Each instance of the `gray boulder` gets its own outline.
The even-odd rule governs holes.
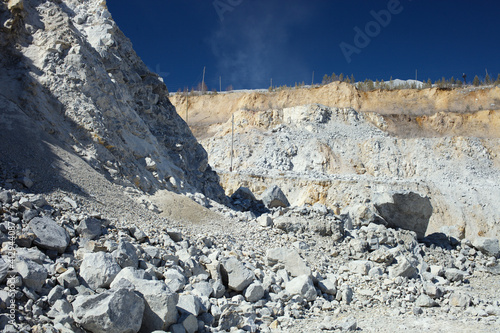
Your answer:
[[[48,258],[44,253],[37,248],[17,248],[16,250],[17,254],[16,252],[18,258],[23,258],[28,259],[40,264],[43,264]]]
[[[191,292],[197,296],[204,297],[210,297],[213,291],[212,285],[208,282],[204,281],[200,282],[199,282],[192,285],[193,287],[193,291]]]
[[[29,227],[33,232],[36,236],[35,240],[33,242],[36,246],[42,249],[53,250],[57,250],[60,254],[64,252],[69,243],[70,239],[69,235],[65,229],[50,218],[45,216],[43,217],[36,217],[31,220],[29,224]]]
[[[143,280],[151,280],[151,276],[143,270],[132,267],[126,267],[119,272],[115,277],[111,284],[110,283],[110,288],[114,289],[118,289],[123,287],[121,280],[130,282],[133,285],[139,284]]]
[[[356,273],[363,275],[367,275],[370,270],[373,266],[373,262],[366,260],[355,260],[350,262],[349,263],[349,268],[351,272]]]
[[[266,262],[268,266],[274,266],[277,264],[283,264],[290,275],[296,277],[302,275],[310,275],[312,270],[308,267],[306,262],[302,259],[297,251],[293,249],[287,248],[274,248],[272,249],[268,249],[266,253]]]
[[[260,226],[264,227],[268,227],[273,225],[273,220],[269,215],[265,214],[264,214],[257,218],[257,222]]]
[[[15,261],[15,269],[19,274],[22,277],[23,283],[26,287],[30,288],[37,292],[41,290],[44,283],[48,275],[48,273],[45,267],[33,261],[20,258],[20,260]]]
[[[384,246],[383,246],[378,249],[374,251],[369,254],[369,259],[374,262],[379,263],[391,264],[394,258],[394,254],[388,250],[388,248]]]
[[[1,191],[0,194],[0,202],[2,202],[4,204],[10,204],[12,201],[12,194],[8,191]]]
[[[81,325],[85,329],[94,333],[134,333],[139,331],[141,327],[145,308],[145,304],[143,299],[133,291],[128,289],[119,289],[117,290],[110,290],[100,294],[94,295],[78,296],[73,303],[74,315],[75,321]]]
[[[139,242],[141,243],[145,241],[147,239],[147,235],[140,229],[136,226],[133,226],[129,228],[129,230],[130,234]]]
[[[402,277],[406,277],[410,278],[414,276],[417,272],[417,268],[418,262],[416,261],[410,260],[403,256],[398,256],[396,259],[397,263],[388,268],[390,278],[393,278],[401,276]]]
[[[212,296],[216,298],[220,298],[225,294],[226,290],[224,285],[221,280],[215,280],[212,285],[212,290],[213,288],[212,295]]]
[[[98,238],[101,234],[102,232],[101,227],[101,223],[99,220],[92,218],[86,218],[80,222],[76,230],[79,235],[84,238],[90,239],[94,239]]]
[[[165,330],[171,325],[177,322],[178,317],[177,306],[179,296],[175,293],[171,291],[163,281],[155,280],[147,280],[148,275],[142,270],[135,269],[131,267],[127,267],[119,273],[111,284],[111,288],[120,288],[128,283],[131,286],[142,296],[145,301],[145,306],[143,323],[141,331],[146,332],[151,332],[155,330]]]
[[[65,288],[73,288],[79,286],[80,284],[78,277],[74,268],[75,267],[69,267],[68,269],[57,277],[57,280],[60,285]]]
[[[337,282],[330,279],[326,279],[324,280],[318,281],[317,285],[321,292],[331,295],[336,295],[337,291]]]
[[[182,325],[186,333],[193,333],[198,332],[199,327],[198,324],[198,320],[195,315],[190,314],[181,319]]]
[[[127,267],[131,267],[138,268],[139,259],[137,255],[136,249],[133,244],[123,240],[121,240],[117,248],[112,254],[118,264],[123,268]]]
[[[423,197],[416,193],[412,192],[406,193],[396,193],[390,194],[386,193],[378,195],[374,199],[375,206],[381,217],[387,222],[389,227],[395,228],[399,228],[416,232],[418,240],[424,238],[429,222],[429,220],[433,212],[433,208],[428,197]]]
[[[174,229],[168,229],[167,232],[168,236],[175,242],[180,242],[184,239],[183,238],[181,231]]]
[[[171,268],[164,272],[163,275],[165,279],[165,282],[169,288],[170,289],[175,292],[179,291],[179,290],[183,289],[186,284],[187,280],[186,278],[178,269],[174,268]]]
[[[55,318],[61,316],[66,316],[70,315],[73,310],[72,304],[70,303],[65,299],[59,299],[50,304],[52,305],[51,306],[49,312],[48,310],[47,316],[51,318]]]
[[[263,285],[259,282],[254,282],[247,287],[244,294],[245,299],[249,302],[256,302],[260,300],[264,297],[265,291]]]
[[[202,303],[199,297],[192,295],[180,295],[178,299],[177,307],[181,313],[194,314],[192,315],[197,316],[202,312],[203,308]]]
[[[345,233],[344,226],[342,222],[335,219],[336,218],[330,218],[322,217],[320,218],[310,219],[307,224],[309,229],[310,230],[322,236],[327,236],[331,237],[333,241],[337,241],[343,238]]]
[[[40,208],[45,206],[49,204],[48,203],[44,197],[42,195],[38,194],[36,195],[35,195],[29,199],[30,202],[37,207],[41,207]]]
[[[469,295],[457,292],[453,292],[450,296],[449,300],[449,304],[452,306],[457,307],[462,307],[464,308],[470,305],[471,301],[471,297]]]
[[[315,288],[311,278],[309,275],[302,275],[297,277],[286,283],[286,291],[293,295],[299,295],[308,301],[313,301],[317,296]]]
[[[341,331],[343,332],[356,331],[358,328],[356,319],[354,317],[350,316],[338,322],[335,326],[335,328],[337,328]]]
[[[56,301],[61,299],[63,296],[64,289],[62,286],[58,285],[55,286],[55,287],[51,289],[51,290],[47,296],[47,300],[51,306],[52,305],[56,302]]]
[[[80,276],[88,285],[91,289],[104,288],[109,287],[111,283],[119,272],[120,272],[121,268],[110,253],[98,252],[96,253],[89,253],[85,254],[80,268]]]
[[[262,195],[262,200],[265,206],[269,208],[283,207],[287,207],[291,206],[285,195],[280,188],[276,185],[273,186],[265,190]]]
[[[354,295],[354,291],[353,290],[349,285],[345,284],[342,284],[338,292],[337,293],[336,298],[339,302],[340,300],[348,304],[350,304],[352,301]]]
[[[435,299],[436,298],[440,298],[444,293],[443,289],[439,286],[435,284],[430,282],[427,282],[423,284],[423,289],[425,294]]]
[[[254,273],[243,265],[239,260],[234,257],[230,257],[221,261],[221,269],[222,279],[225,285],[231,289],[237,291],[243,291],[247,286],[251,284],[254,278]]]
[[[246,187],[240,187],[231,195],[231,199],[235,200],[237,199],[241,199],[253,201],[256,201],[256,199],[254,195],[250,189]]]
[[[153,280],[137,280],[134,285],[136,290],[142,295],[145,301],[144,321],[141,330],[146,332],[150,332],[156,330],[167,330],[169,326],[177,322],[178,317],[177,306],[179,295],[169,290],[163,281]]]
[[[416,299],[415,304],[416,306],[421,307],[433,307],[437,305],[437,303],[429,296],[425,294],[422,294]]]
[[[500,255],[500,251],[499,240],[495,238],[477,237],[473,242],[473,246],[478,250],[489,256],[493,256],[497,257]]]
[[[446,278],[447,279],[452,282],[461,281],[465,278],[463,277],[468,273],[455,268],[446,268],[444,274]]]
[[[342,215],[346,230],[347,229],[351,231],[353,227],[366,226],[372,223],[383,224],[387,223],[377,213],[376,208],[371,205],[357,203],[345,207],[342,211]]]
[[[242,327],[244,323],[244,319],[242,317],[238,312],[233,306],[228,306],[222,313],[220,316],[218,329],[222,331],[229,331],[234,328],[240,328]]]

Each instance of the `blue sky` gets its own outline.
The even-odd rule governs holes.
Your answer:
[[[324,74],[338,73],[353,74],[357,81],[394,78],[413,79],[417,69],[419,80],[461,77],[464,71],[471,82],[475,74],[484,79],[486,70],[495,79],[500,71],[500,2],[496,0],[473,1],[469,0],[349,0],[177,0],[106,0],[109,10],[122,31],[130,38],[136,51],[150,69],[161,75],[170,91],[196,86],[202,79],[203,68],[206,67],[205,81],[209,89],[219,89],[219,76],[224,90],[230,85],[236,88],[269,88],[271,77],[274,85],[293,85],[297,82],[311,83],[313,70],[315,83],[320,82]]]

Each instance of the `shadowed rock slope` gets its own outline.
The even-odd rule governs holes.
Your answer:
[[[52,174],[59,187],[65,176],[56,174],[64,157],[59,156],[61,151],[78,156],[95,170],[117,183],[149,192],[162,188],[184,193],[202,193],[206,196],[221,201],[224,196],[216,175],[208,165],[206,152],[199,144],[166,96],[166,87],[159,76],[150,72],[133,50],[131,42],[122,34],[102,1],[54,1],[31,0],[2,2],[0,6],[0,100],[1,114],[0,151],[2,163],[38,171],[32,176],[37,184],[46,179],[46,173]],[[56,183],[45,184],[48,191]]]

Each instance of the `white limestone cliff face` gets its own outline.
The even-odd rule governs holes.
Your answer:
[[[149,192],[162,188],[183,192],[202,193],[208,197],[220,200],[224,195],[215,173],[211,171],[205,150],[198,143],[166,96],[166,87],[159,76],[149,71],[134,51],[131,43],[118,28],[106,6],[105,1],[76,1],[12,0],[0,3],[0,103],[4,111],[0,120],[9,131],[2,134],[11,138],[21,134],[20,127],[38,135],[41,142],[48,135],[65,149],[77,154],[93,167],[111,179],[128,186],[132,185]]]
[[[342,207],[367,201],[374,202],[380,194],[411,191],[430,198],[433,210],[427,233],[444,232],[458,238],[466,237],[472,239],[484,235],[498,237],[500,230],[500,210],[497,203],[500,196],[499,137],[477,137],[464,133],[460,136],[426,137],[419,135],[408,137],[393,135],[384,130],[387,125],[384,118],[374,113],[362,113],[350,108],[334,108],[316,104],[262,111],[242,110],[235,113],[235,123],[233,173],[229,173],[231,142],[231,120],[220,125],[215,135],[200,141],[209,153],[210,163],[218,171],[228,195],[241,186],[249,187],[256,194],[261,194],[269,184],[277,184],[284,190],[292,205],[312,204],[319,202],[333,208],[337,206]]]

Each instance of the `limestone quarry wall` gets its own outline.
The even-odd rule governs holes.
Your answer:
[[[190,126],[206,129],[200,140],[209,153],[209,161],[219,173],[224,188],[229,195],[240,186],[246,186],[258,194],[271,184],[277,184],[283,188],[292,203],[298,205],[318,202],[341,209],[358,202],[369,202],[381,193],[412,191],[431,198],[433,212],[427,232],[445,232],[456,237],[498,236],[500,232],[500,210],[496,204],[500,197],[499,110],[470,111],[466,108],[450,112],[441,109],[460,103],[464,91],[442,91],[435,89],[419,91],[390,91],[377,102],[375,97],[383,92],[374,92],[369,105],[363,100],[365,93],[356,92],[352,86],[342,84],[338,86],[336,101],[343,107],[333,107],[319,103],[321,97],[314,95],[314,90],[303,89],[295,98],[280,99],[279,93],[250,92],[210,96],[190,97]],[[402,111],[360,112],[346,105],[353,101],[361,108],[376,104],[382,107],[393,97],[403,95],[422,100],[422,105],[430,103],[433,96],[438,99],[431,108],[435,113],[425,110]],[[500,89],[468,91],[480,103],[492,105]],[[233,172],[229,172],[231,144],[231,111],[234,116],[234,144]],[[307,101],[316,100],[318,103],[300,105],[307,90],[313,92]],[[333,87],[326,86],[315,90],[334,91]],[[408,105],[418,105],[417,101],[406,101]],[[173,96],[174,104],[182,98]],[[262,95],[268,102],[267,110]],[[177,107],[182,110],[182,101]],[[231,102],[225,103],[225,96]]]
[[[181,93],[171,94],[170,99],[177,108],[181,116],[185,119],[187,111],[191,127],[197,128],[223,122],[229,119],[230,115],[239,110],[249,110],[260,111],[290,107],[316,103],[332,107],[351,107],[358,111],[365,112],[374,112],[385,115],[431,116],[439,112],[467,113],[484,110],[500,110],[500,87],[484,88],[441,89],[437,88],[417,90],[413,89],[395,90],[379,90],[367,92],[360,91],[350,84],[334,82],[330,84],[313,88],[285,89],[277,91],[239,91],[215,94],[196,95],[187,97]]]

